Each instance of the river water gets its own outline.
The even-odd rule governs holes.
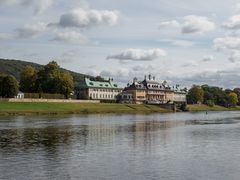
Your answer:
[[[63,180],[67,179],[98,180],[144,180],[148,179],[187,180],[214,180],[240,180],[240,112],[203,112],[199,113],[177,113],[142,115],[95,115],[73,116],[49,116],[33,117],[29,116],[23,117],[0,117],[0,180],[32,180],[37,179],[41,180],[50,179]]]

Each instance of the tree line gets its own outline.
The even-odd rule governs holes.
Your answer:
[[[69,72],[61,70],[59,65],[54,61],[49,62],[49,63],[39,70],[38,70],[31,66],[26,66],[21,73],[20,78],[20,82],[17,81],[14,76],[4,74],[0,75],[0,97],[7,98],[11,98],[17,95],[17,94],[19,90],[25,93],[39,93],[41,96],[41,93],[58,94],[62,94],[66,97],[64,98],[69,98],[69,95],[73,92],[74,86],[73,78]]]
[[[192,88],[189,89],[187,96],[187,103],[190,104],[205,104],[209,106],[220,105],[220,106],[229,107],[233,107],[237,105],[240,105],[240,88],[236,88],[232,90],[230,89],[224,89],[219,87],[204,85],[200,86],[196,85],[193,85]]]

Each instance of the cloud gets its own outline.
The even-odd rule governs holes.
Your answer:
[[[232,63],[236,62],[239,62],[240,60],[240,51],[239,51],[233,50],[235,51],[232,51],[230,58],[229,56],[229,61],[234,62]]]
[[[178,21],[176,20],[168,21],[164,21],[160,23],[159,28],[160,29],[172,28],[181,31],[182,34],[201,34],[206,32],[211,31],[215,29],[215,23],[209,20],[207,17],[194,15],[190,15],[182,18]]]
[[[62,15],[60,18],[58,25],[61,27],[70,27],[83,28],[100,25],[115,25],[118,21],[119,17],[119,13],[116,11],[110,11],[104,10],[102,11],[90,9],[85,9],[79,8],[81,9],[76,9],[68,13]]]
[[[210,55],[206,56],[204,56],[202,60],[204,62],[208,62],[214,60],[214,56]]]
[[[229,22],[224,23],[223,26],[225,28],[231,30],[239,30],[240,28],[240,15],[235,15],[231,17],[230,16]]]
[[[164,28],[176,28],[180,27],[180,25],[178,21],[174,20],[170,21],[165,21],[160,23],[159,28],[159,29]]]
[[[230,52],[230,54],[228,60],[234,63],[240,61],[240,38],[236,37],[226,37],[222,38],[216,38],[214,41],[214,48],[220,51],[221,50],[228,52]]]
[[[54,0],[1,0],[0,3],[0,5],[7,5],[11,6],[18,5],[25,7],[29,7],[33,8],[35,13],[40,13],[47,9],[49,7],[53,4]]]
[[[107,59],[127,60],[138,61],[151,61],[160,57],[165,56],[166,56],[166,52],[164,50],[160,49],[150,49],[146,50],[140,49],[128,49],[118,54],[112,55],[107,56]]]
[[[87,37],[84,36],[80,33],[73,31],[69,31],[67,32],[61,32],[56,35],[53,40],[55,41],[70,42],[82,43],[86,43],[88,41]]]
[[[179,77],[171,77],[174,79],[174,83],[175,82],[189,86],[190,86],[193,84],[200,84],[198,85],[208,84],[212,86],[222,86],[226,88],[232,88],[239,87],[239,83],[240,75],[238,68],[234,69],[223,70],[209,71],[204,71],[200,73],[194,74],[189,75],[191,76]]]
[[[234,37],[225,37],[221,38],[218,38],[214,39],[213,44],[214,44],[214,48],[218,50],[240,50],[240,38]]]
[[[10,40],[14,38],[15,36],[11,34],[5,33],[0,33],[0,40]]]
[[[46,31],[47,29],[47,27],[46,23],[40,22],[34,25],[27,25],[22,28],[20,28],[16,29],[17,33],[17,36],[20,38],[29,38],[34,37]]]
[[[182,65],[182,67],[197,67],[199,64],[198,63],[194,61],[189,61],[191,62],[188,62]]]
[[[184,17],[184,20],[181,28],[182,28],[181,30],[183,34],[199,33],[203,33],[214,30],[215,28],[215,24],[213,22],[209,21],[207,17],[192,15]]]

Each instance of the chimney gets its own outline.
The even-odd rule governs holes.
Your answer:
[[[149,80],[153,79],[151,78],[151,74],[149,74]]]
[[[137,82],[137,78],[136,77],[133,79],[133,83],[136,83]]]

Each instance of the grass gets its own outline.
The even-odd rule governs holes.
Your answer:
[[[221,106],[216,105],[212,107],[206,105],[200,104],[202,105],[188,105],[187,107],[189,111],[231,111],[240,110],[240,107],[239,106],[230,108],[228,108]]]
[[[169,112],[169,110],[167,110],[155,105],[146,105],[128,104],[124,104],[102,103],[56,103],[34,102],[0,102],[0,115],[17,115],[48,114],[83,114],[106,113],[152,113],[157,112],[161,113],[165,112]]]

